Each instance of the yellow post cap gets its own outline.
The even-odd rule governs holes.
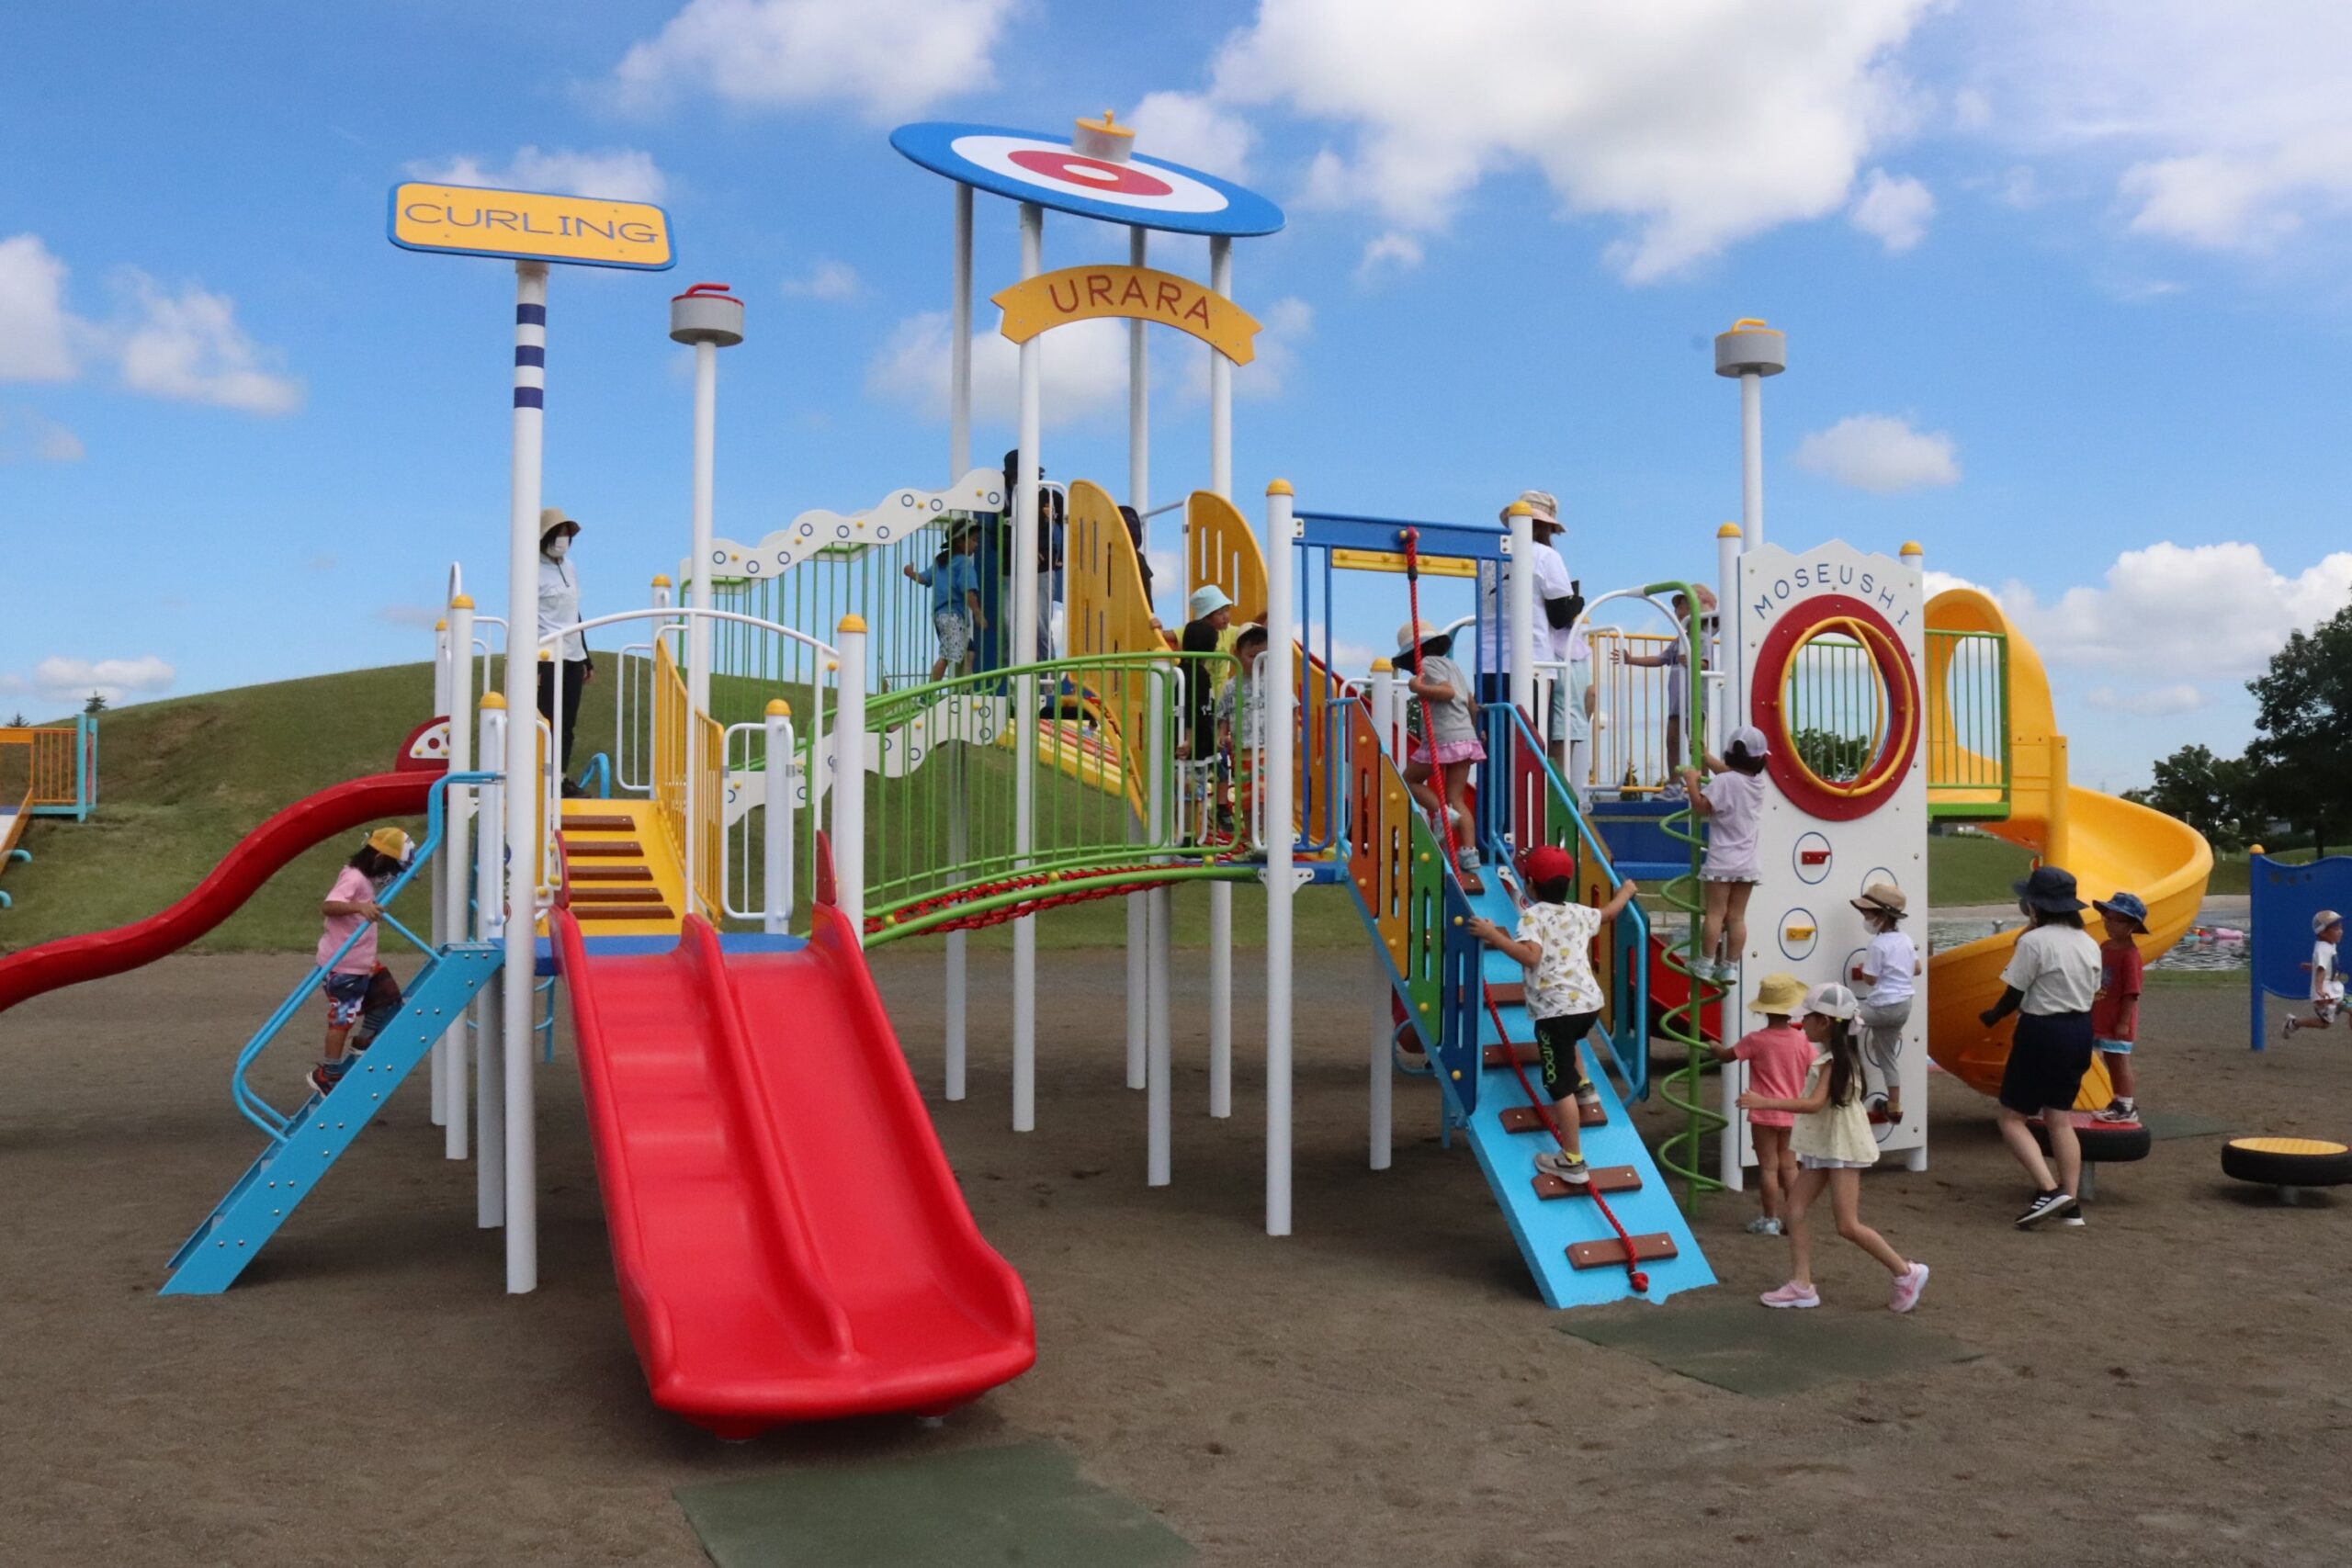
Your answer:
[[[495,709],[503,710],[507,705],[502,693],[492,690],[484,693],[480,699],[478,706],[482,709]]]
[[[1736,320],[1730,330],[1736,332],[1745,329],[1768,327],[1766,319],[1743,317]]]
[[[1924,552],[1923,548],[1917,541],[1907,541],[1902,546],[1899,553],[1904,557],[1913,557],[1923,556]]]
[[[551,649],[543,648],[538,650],[537,659],[542,661],[553,661],[553,653]]]
[[[659,588],[666,588],[673,585],[671,578],[665,574],[656,574],[651,581],[651,586]]]
[[[764,712],[770,716],[790,716],[791,710],[787,702],[781,698],[772,698],[766,705]]]
[[[2264,846],[2260,844],[2254,844],[2249,846],[2249,854],[2262,854],[2266,852]]]
[[[1295,495],[1294,486],[1287,479],[1278,478],[1269,482],[1265,494],[1270,496],[1278,495]]]
[[[1728,538],[1736,538],[1743,536],[1743,530],[1737,523],[1725,522],[1719,527],[1717,536],[1718,539]]]
[[[1384,656],[1375,659],[1372,663],[1370,668],[1374,673],[1393,671],[1394,666],[1392,660]]]
[[[446,618],[436,619],[434,629],[437,632],[443,632],[448,630],[448,624]]]
[[[1524,501],[1514,501],[1504,510],[1507,517],[1533,516],[1533,508]]]
[[[864,633],[868,629],[867,625],[862,615],[853,612],[843,615],[838,625],[837,631],[843,633]]]
[[[450,598],[449,609],[475,609],[475,601],[469,595],[461,592]]]

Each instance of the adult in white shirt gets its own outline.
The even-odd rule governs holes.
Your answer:
[[[575,566],[568,557],[581,526],[557,508],[543,509],[537,585],[537,633],[542,639],[580,622],[580,589]],[[594,671],[582,633],[567,630],[554,649],[555,659],[539,662],[537,672],[537,709],[551,726],[557,726],[561,739],[561,770],[567,776],[563,792],[573,793],[568,777],[582,689]]]
[[[1553,664],[1572,659],[1572,636],[1583,602],[1556,544],[1563,532],[1556,500],[1550,492],[1529,489],[1517,499],[1531,508],[1534,547],[1532,557],[1535,620],[1532,645],[1538,664]],[[1509,702],[1510,634],[1506,625],[1510,564],[1480,563],[1479,678],[1481,702],[1498,705]],[[1572,710],[1582,705],[1582,693],[1570,693],[1571,681],[1555,681],[1544,730],[1555,765],[1565,763]],[[1589,689],[1589,644],[1585,645],[1585,688]],[[1510,508],[1505,507],[1499,516],[1508,528]]]
[[[2095,1051],[2089,1012],[2102,974],[2098,945],[2084,929],[2075,876],[2057,866],[2042,865],[2014,886],[2030,926],[2018,940],[2003,976],[2003,998],[1979,1017],[1988,1030],[2013,1011],[2019,1015],[2001,1082],[1996,1117],[2002,1135],[2038,1189],[2034,1201],[2014,1222],[2027,1229],[2075,1209],[2082,1160],[2071,1112]],[[2026,1121],[2038,1113],[2058,1167],[2054,1179]]]

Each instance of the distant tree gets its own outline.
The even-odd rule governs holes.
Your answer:
[[[10,728],[22,728],[28,727],[28,721],[21,710],[18,710],[10,720]]]
[[[88,715],[96,715],[107,710],[107,702],[101,692],[94,690],[84,705],[82,711]]]
[[[1871,737],[1865,736],[1849,737],[1817,728],[1800,728],[1792,738],[1799,757],[1815,776],[1830,784],[1848,784],[1859,776],[1870,760]]]
[[[2256,739],[2246,752],[2251,793],[2265,816],[2280,819],[2311,837],[2315,852],[2324,855],[2331,830],[2343,827],[2352,813],[2341,774],[2346,739],[2352,728],[2352,605],[2307,632],[2295,631],[2270,661],[2267,672],[2247,683],[2257,703]]]
[[[2155,763],[2152,786],[2125,792],[2126,797],[2188,822],[2218,849],[2242,849],[2259,829],[2260,804],[2255,793],[2255,771],[2244,758],[2219,757],[2204,745],[2188,745]]]

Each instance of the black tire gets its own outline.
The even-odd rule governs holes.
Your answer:
[[[2352,1147],[2320,1140],[2277,1138],[2244,1138],[2224,1143],[2220,1159],[2224,1175],[2248,1182],[2284,1187],[2319,1187],[2352,1184]]]
[[[2087,1164],[2125,1163],[2148,1158],[2154,1142],[2147,1129],[2137,1122],[2077,1124],[2075,1131],[2084,1161]],[[2030,1123],[2039,1145],[2047,1153],[2050,1147],[2046,1129],[2039,1119]]]

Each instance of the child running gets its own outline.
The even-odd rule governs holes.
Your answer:
[[[1749,1088],[1772,1100],[1794,1100],[1804,1093],[1806,1072],[1817,1054],[1805,1032],[1791,1021],[1804,1001],[1805,988],[1793,974],[1776,973],[1764,976],[1747,1010],[1763,1015],[1766,1023],[1729,1046],[1709,1045],[1717,1061],[1747,1063]],[[1760,1214],[1746,1227],[1750,1235],[1781,1235],[1789,1195],[1799,1171],[1790,1141],[1794,1116],[1789,1110],[1766,1107],[1749,1111],[1748,1119],[1758,1175]]]
[[[2028,1229],[2075,1209],[2082,1155],[2071,1111],[2094,1054],[2090,1011],[2101,974],[2100,949],[2084,929],[2075,876],[2060,867],[2043,865],[2013,886],[2031,928],[2019,936],[2002,978],[2006,988],[2000,1000],[1979,1016],[1987,1030],[2014,1011],[2019,1014],[1998,1093],[1997,1126],[2016,1158],[2036,1184],[2036,1195],[2014,1224]],[[2026,1118],[2039,1114],[2057,1165],[2055,1177],[2038,1146]]]
[[[1746,910],[1761,873],[1758,858],[1758,836],[1770,747],[1760,729],[1743,725],[1731,732],[1724,758],[1705,758],[1713,778],[1702,788],[1697,769],[1682,769],[1694,813],[1708,822],[1707,845],[1702,873],[1703,894],[1702,955],[1695,972],[1699,977],[1724,985],[1736,979],[1747,941]]]
[[[1487,756],[1477,732],[1480,715],[1466,671],[1450,659],[1453,638],[1417,620],[1399,626],[1394,667],[1406,674],[1406,685],[1419,701],[1408,706],[1408,758],[1403,777],[1417,801],[1436,818],[1442,835],[1444,809],[1450,806],[1456,825],[1455,846],[1463,887],[1474,896],[1484,891],[1476,834],[1467,801],[1472,769]],[[1443,801],[1431,781],[1442,768]]]
[[[2096,1115],[2102,1122],[2135,1122],[2139,1120],[2132,1057],[2144,964],[2135,940],[2147,930],[2145,902],[2133,893],[2119,891],[2109,899],[2092,904],[2102,917],[2105,937],[2100,948],[2101,979],[2090,1013],[2094,1042],[2113,1083],[2113,1095],[2109,1105]]]
[[[2312,1015],[2307,1018],[2290,1016],[2285,1021],[2283,1034],[2290,1039],[2301,1029],[2327,1029],[2344,1003],[2345,987],[2337,973],[2337,950],[2343,935],[2341,916],[2332,910],[2323,909],[2312,916],[2314,943],[2311,960],[2301,966],[2311,973],[2310,997]]]
[[[328,1019],[322,1058],[306,1077],[311,1089],[322,1096],[331,1092],[347,1070],[353,1054],[345,1054],[355,1026],[369,1010],[371,984],[378,992],[378,1029],[383,1021],[382,984],[390,982],[389,973],[378,983],[376,920],[380,912],[376,900],[380,891],[405,865],[412,851],[408,835],[395,827],[376,829],[339,872],[322,907],[323,931],[316,951],[316,964],[327,972],[324,983]],[[357,1044],[362,1051],[373,1035],[371,1029]],[[394,983],[390,1000],[396,1009],[399,992]]]
[[[1516,936],[1507,934],[1493,921],[1473,917],[1465,925],[1478,940],[1517,960],[1525,969],[1525,1004],[1534,1022],[1544,1092],[1553,1101],[1553,1119],[1561,1147],[1536,1155],[1537,1169],[1577,1186],[1589,1182],[1589,1169],[1580,1150],[1580,1108],[1598,1103],[1598,1093],[1583,1071],[1579,1047],[1606,1004],[1591,964],[1590,945],[1604,922],[1619,914],[1638,892],[1634,882],[1622,882],[1608,902],[1597,908],[1574,901],[1575,863],[1564,849],[1540,844],[1522,857],[1521,869],[1531,897],[1521,913]]]
[[[970,659],[975,629],[986,629],[986,616],[981,608],[978,575],[972,553],[977,545],[978,530],[967,525],[958,525],[948,545],[941,549],[933,566],[919,570],[910,562],[901,569],[907,577],[932,590],[932,612],[939,649],[931,671],[930,681],[937,682],[950,671],[963,674]]]
[[[1838,1233],[1887,1269],[1894,1280],[1888,1307],[1897,1314],[1911,1312],[1930,1275],[1927,1265],[1903,1258],[1859,1217],[1860,1173],[1876,1163],[1879,1153],[1862,1100],[1862,1059],[1851,1024],[1859,1005],[1852,992],[1840,984],[1815,986],[1799,1003],[1806,1037],[1825,1051],[1809,1067],[1802,1096],[1783,1099],[1751,1091],[1738,1096],[1738,1107],[1750,1111],[1779,1110],[1795,1113],[1790,1142],[1800,1167],[1789,1201],[1787,1233],[1792,1260],[1790,1281],[1758,1298],[1768,1308],[1811,1309],[1821,1303],[1813,1278],[1808,1214],[1825,1187],[1828,1190]]]
[[[1902,1121],[1900,1066],[1903,1032],[1909,1020],[1920,967],[1913,940],[1898,928],[1908,905],[1905,895],[1891,883],[1872,883],[1850,904],[1862,915],[1873,936],[1849,975],[1851,981],[1870,987],[1860,998],[1858,1021],[1862,1036],[1866,1067],[1879,1077],[1885,1116],[1890,1123]]]

